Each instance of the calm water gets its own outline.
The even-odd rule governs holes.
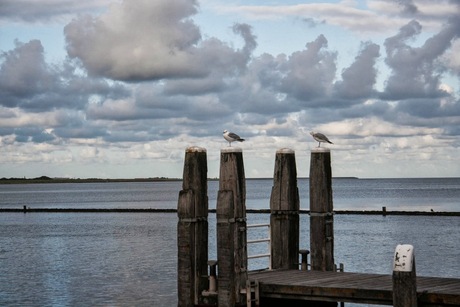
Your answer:
[[[176,234],[177,214],[143,213],[0,213],[0,306],[175,306],[177,301],[176,282]],[[335,239],[335,262],[344,264],[346,271],[381,273],[391,274],[391,262],[396,244],[403,243],[413,244],[416,252],[417,274],[429,276],[460,277],[460,218],[429,216],[374,216],[336,215],[334,227]],[[41,185],[0,185],[0,207],[28,207],[116,208],[176,208],[181,182],[152,183],[49,184]],[[460,211],[460,179],[351,180],[341,179],[333,182],[334,209],[360,209],[379,210],[384,205],[390,210],[411,210]],[[247,208],[267,208],[272,184],[272,180],[247,180]],[[216,260],[215,215],[209,215],[209,257]],[[301,215],[301,248],[309,249],[309,215]],[[302,209],[308,209],[308,180],[301,179],[299,183]],[[218,182],[209,182],[209,207],[215,208]],[[248,214],[248,223],[269,223],[269,214]],[[249,262],[250,269],[267,267],[266,259]],[[267,245],[261,244],[249,247],[249,254],[262,253]],[[252,236],[266,236],[266,229],[248,233],[248,239]]]
[[[177,207],[177,198],[182,186],[182,182],[114,183],[85,183],[14,185],[0,185],[0,208],[21,208],[25,205],[32,208],[157,208],[161,209]],[[460,211],[460,178],[442,178],[438,179],[333,179],[334,208],[338,210],[381,210],[382,206],[386,206],[388,210],[430,211],[432,209],[436,211]],[[273,180],[265,180],[247,180],[247,209],[268,209]],[[309,184],[308,179],[298,179],[301,209],[309,209]],[[209,208],[215,208],[218,188],[218,181],[209,181],[208,187],[209,203]]]

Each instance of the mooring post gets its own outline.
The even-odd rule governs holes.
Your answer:
[[[394,256],[393,275],[392,274],[393,286],[393,307],[417,307],[417,298],[416,275],[414,250],[413,245],[405,244],[403,245],[397,245]]]
[[[331,158],[330,150],[326,148],[316,148],[311,151],[310,172],[309,183],[310,181],[310,245],[311,269],[322,271],[334,271],[334,246],[333,223],[333,208],[332,185]]]
[[[246,286],[247,274],[247,247],[246,224],[246,208],[245,203],[246,193],[243,157],[241,148],[235,147],[229,147],[221,150],[220,166],[219,187],[216,212],[217,224],[217,241],[218,281],[217,285],[218,291],[218,306],[223,307],[227,306],[232,307],[246,302],[246,297],[240,293],[240,290]]]
[[[284,148],[277,151],[275,160],[274,179],[270,200],[271,257],[273,269],[298,269],[299,261],[299,194],[297,184],[297,177],[295,155],[293,150]]]
[[[208,256],[208,223],[207,219],[208,213],[207,179],[207,164],[206,149],[198,147],[190,147],[186,149],[184,164],[182,189],[179,194],[177,214],[178,213],[177,239],[178,249],[178,307],[194,306],[200,304],[205,303],[206,299],[202,296],[202,292],[208,288],[207,270],[208,266],[207,262]]]

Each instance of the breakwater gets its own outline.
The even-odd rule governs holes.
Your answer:
[[[33,208],[27,207],[25,208],[0,208],[0,213],[32,213],[36,212],[47,213],[79,213],[77,212],[86,213],[177,213],[177,209],[137,208]],[[342,215],[377,215],[408,216],[460,216],[460,212],[446,212],[442,211],[438,212],[418,211],[385,211],[385,213],[380,210],[335,210],[333,214]],[[271,209],[246,209],[246,213],[265,214],[269,214]],[[310,210],[303,210],[299,210],[299,214],[310,214]],[[209,209],[209,213],[216,213],[216,209]]]

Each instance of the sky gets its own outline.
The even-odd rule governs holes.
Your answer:
[[[136,178],[159,177],[182,177],[185,149],[191,145],[206,148],[209,178],[219,177],[220,150],[228,145],[221,135],[224,129],[237,133],[247,141],[232,145],[242,147],[246,177],[273,177],[276,150],[283,148],[295,150],[298,177],[308,177],[311,151],[318,145],[308,132],[315,131],[325,133],[334,144],[321,145],[331,149],[333,177],[351,176],[363,178],[438,177],[460,177],[460,0],[370,0],[366,1],[234,0],[0,0],[0,177]]]

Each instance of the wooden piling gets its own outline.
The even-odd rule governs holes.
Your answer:
[[[227,306],[230,307],[245,304],[247,298],[239,292],[246,285],[247,275],[247,249],[246,226],[246,208],[245,204],[246,194],[244,168],[242,150],[236,147],[230,147],[221,150],[219,189],[217,200],[216,216],[217,220],[217,247],[218,269],[218,306],[223,307]]]
[[[333,208],[332,185],[331,159],[330,150],[326,148],[316,148],[311,151],[310,172],[309,183],[310,181],[310,248],[311,266],[312,270],[329,271],[334,271],[334,246],[333,223]]]
[[[271,193],[270,202],[271,256],[273,269],[298,269],[299,247],[299,194],[297,184],[297,176],[296,169],[295,152],[290,149],[281,149],[276,152],[274,175],[274,182]]]
[[[207,219],[208,213],[207,179],[207,166],[206,149],[198,147],[190,147],[186,149],[183,174],[183,187],[179,194],[177,215],[179,219],[177,228],[178,260],[178,306],[183,307],[193,306],[205,303],[207,299],[202,296],[202,292],[208,288],[207,270],[208,250],[208,223]]]
[[[417,307],[417,297],[416,274],[415,263],[414,250],[412,245],[405,244],[396,246],[394,261],[392,280],[393,282],[393,307]]]

